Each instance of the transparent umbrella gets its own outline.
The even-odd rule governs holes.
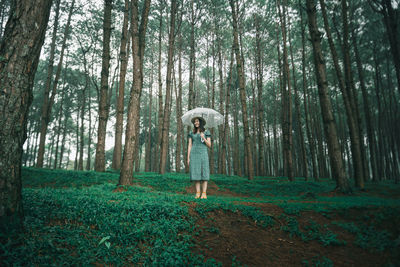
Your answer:
[[[199,117],[203,118],[206,122],[207,128],[213,128],[223,123],[224,121],[224,117],[218,112],[213,109],[207,108],[199,107],[188,111],[181,117],[183,124],[189,126],[193,126],[192,119],[198,117]]]

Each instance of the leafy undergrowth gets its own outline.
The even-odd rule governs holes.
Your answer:
[[[320,182],[303,181],[301,177],[290,183],[284,178],[257,177],[252,181],[236,176],[213,175],[209,184],[208,200],[194,199],[194,189],[186,174],[135,173],[134,186],[117,187],[119,173],[112,171],[102,173],[24,168],[22,173],[25,228],[23,233],[1,233],[0,265],[53,265],[172,266],[300,266],[396,266],[400,264],[400,186],[392,183],[366,184],[367,191],[353,190],[353,194],[348,196],[332,193],[335,184],[327,179]]]

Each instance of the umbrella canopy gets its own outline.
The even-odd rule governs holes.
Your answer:
[[[192,118],[193,119],[199,117],[204,119],[208,128],[212,128],[217,126],[223,123],[224,121],[224,117],[218,112],[213,109],[207,108],[196,108],[191,110],[190,110],[183,115],[181,119],[182,119],[183,124],[189,126],[193,126]]]

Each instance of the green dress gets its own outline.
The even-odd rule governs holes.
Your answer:
[[[190,180],[192,181],[209,180],[210,173],[209,164],[209,159],[208,154],[207,147],[205,143],[201,142],[201,137],[199,133],[193,134],[193,132],[190,132],[187,137],[192,139],[192,146],[190,154]],[[211,138],[210,132],[207,129],[204,133],[206,139],[210,137]]]

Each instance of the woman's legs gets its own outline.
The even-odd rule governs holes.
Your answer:
[[[207,198],[206,194],[208,181],[202,181],[202,194],[201,198]]]
[[[196,198],[199,198],[200,196],[200,181],[195,181],[196,194]]]

